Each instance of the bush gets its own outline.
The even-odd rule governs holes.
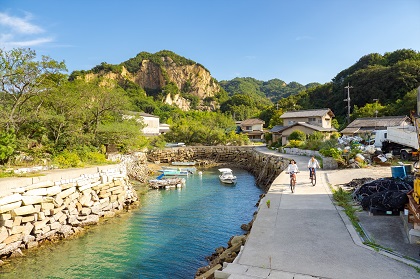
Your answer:
[[[298,140],[290,140],[288,144],[287,143],[287,147],[298,148],[299,148],[303,147],[304,143],[304,141]]]
[[[83,164],[79,156],[76,152],[71,152],[67,150],[65,150],[53,158],[53,164],[58,166],[60,168],[83,167]]]
[[[289,135],[288,139],[289,141],[294,140],[305,141],[306,139],[306,134],[304,132],[297,130],[295,131],[294,131]]]

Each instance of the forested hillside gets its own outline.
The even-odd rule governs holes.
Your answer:
[[[308,89],[297,94],[281,100],[278,103],[280,108],[284,110],[321,108],[328,107],[332,109],[341,124],[344,124],[347,112],[347,103],[346,101],[348,92],[345,87],[350,85],[351,113],[352,118],[359,117],[371,117],[375,116],[375,110],[378,110],[378,116],[385,115],[409,115],[410,110],[416,110],[416,89],[420,84],[420,53],[413,50],[403,49],[392,52],[388,52],[383,55],[376,53],[369,54],[362,57],[353,65],[337,74],[331,82]]]

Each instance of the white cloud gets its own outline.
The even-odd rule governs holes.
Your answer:
[[[2,25],[8,27],[12,30],[19,33],[24,34],[35,34],[42,33],[45,31],[40,27],[35,25],[29,22],[32,17],[31,14],[27,13],[25,17],[26,18],[21,18],[10,16],[9,15],[4,13],[0,13],[0,25]]]
[[[24,17],[19,17],[11,16],[6,13],[0,12],[0,43],[4,48],[9,49],[16,47],[26,47],[37,46],[48,43],[53,42],[53,38],[48,36],[38,37],[39,34],[46,33],[44,29],[30,22],[32,18],[32,14],[26,13]]]

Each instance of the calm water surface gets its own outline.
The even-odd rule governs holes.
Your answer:
[[[166,190],[151,190],[141,197],[141,207],[120,217],[110,219],[106,222],[92,228],[84,235],[76,239],[62,241],[56,244],[47,246],[30,253],[27,257],[15,259],[12,264],[0,269],[0,278],[166,278],[193,278],[197,269],[208,264],[204,257],[211,255],[217,247],[226,246],[230,236],[244,234],[240,226],[251,221],[259,195],[264,192],[255,185],[255,178],[245,170],[233,169],[239,180],[234,187],[219,183],[217,169],[205,170],[202,176],[195,174],[187,178],[186,186],[180,189]]]

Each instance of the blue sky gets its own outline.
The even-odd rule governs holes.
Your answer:
[[[152,53],[166,49],[204,65],[218,81],[240,77],[251,77],[265,81],[278,77],[288,83],[294,81],[304,84],[312,82],[328,83],[339,72],[349,67],[366,54],[391,52],[403,48],[420,51],[420,0],[211,0],[124,0],[118,1],[96,0],[74,1],[41,0],[0,0],[0,48],[7,50],[18,47],[27,47],[35,50],[38,56],[45,55],[59,61],[65,61],[70,74],[72,70],[88,70],[102,62],[118,64],[144,51]]]

